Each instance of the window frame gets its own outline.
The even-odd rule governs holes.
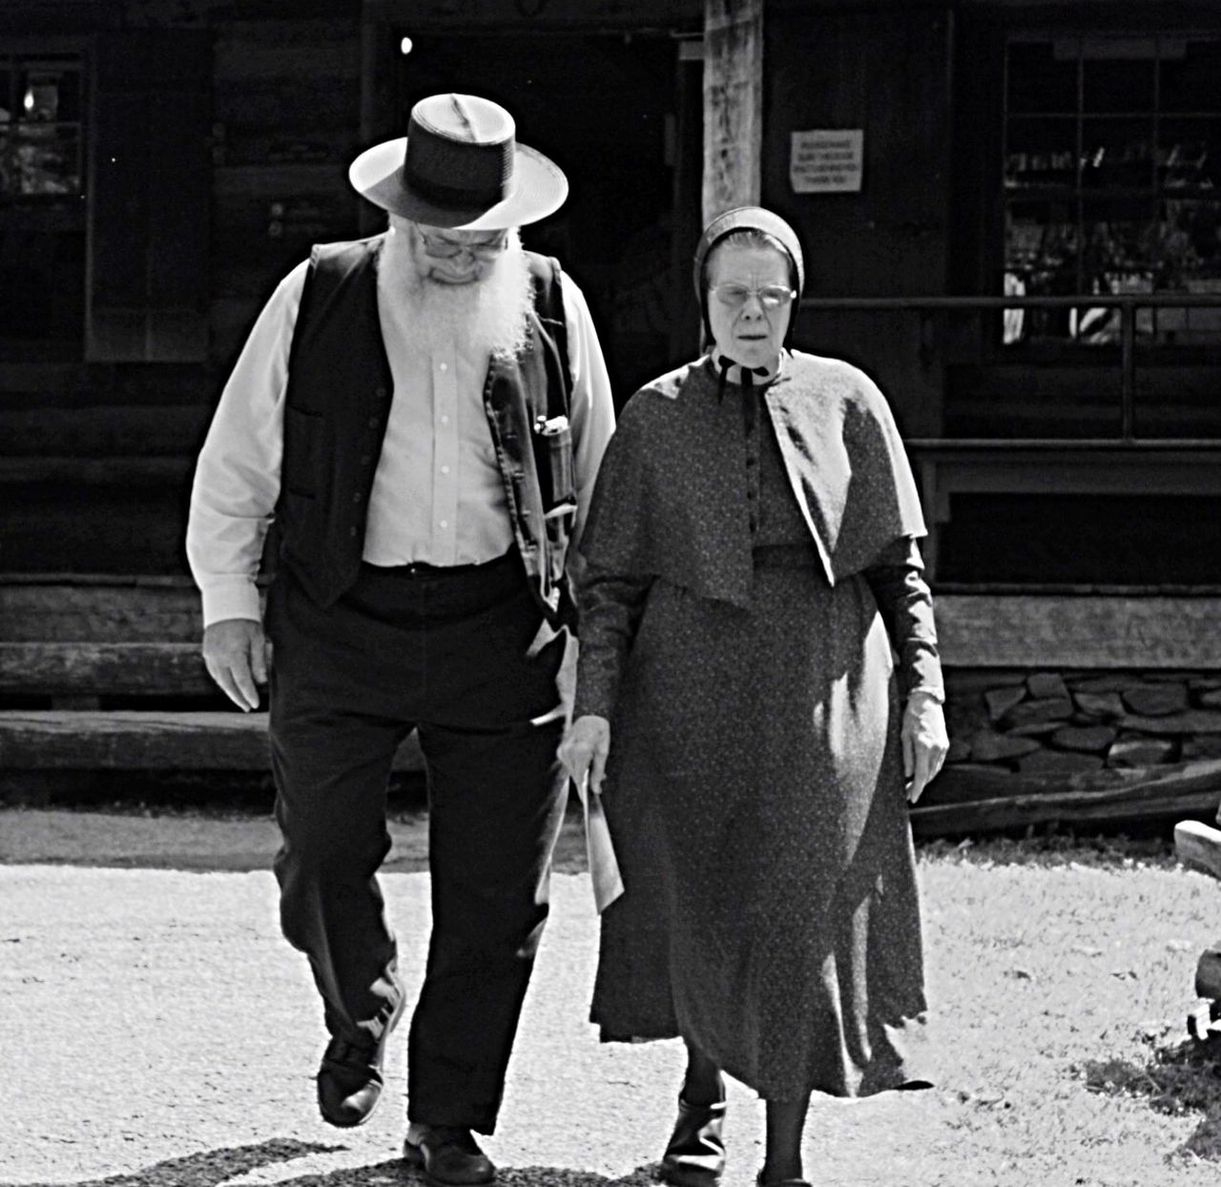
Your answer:
[[[1221,100],[1207,110],[1167,112],[1164,106],[1161,63],[1175,60],[1177,50],[1202,41],[1221,47],[1221,29],[1191,29],[1090,28],[1064,26],[1005,29],[1000,41],[1001,65],[999,148],[991,169],[997,198],[989,238],[998,281],[1021,274],[1011,266],[1010,211],[1026,203],[1066,206],[1070,215],[1064,223],[1074,243],[1072,294],[1088,295],[1093,282],[1086,276],[1087,253],[1083,248],[1092,221],[1086,216],[1091,202],[1131,202],[1146,209],[1144,220],[1132,223],[1150,237],[1162,234],[1167,221],[1160,217],[1165,202],[1195,201],[1211,204],[1221,216],[1221,187],[1168,185],[1164,173],[1160,132],[1166,120],[1212,120],[1221,128]],[[1030,111],[1012,106],[1011,66],[1013,46],[1041,44],[1076,51],[1063,59],[1075,63],[1074,106],[1071,111],[1053,107]],[[1138,184],[1091,186],[1086,179],[1084,157],[1091,122],[1147,120],[1147,177]],[[1072,128],[1072,181],[1023,186],[1011,184],[1014,122],[1024,120],[1064,121]],[[1126,111],[1089,110],[1086,100],[1086,62],[1122,60],[1151,62],[1151,94],[1147,105]],[[1073,310],[1067,334],[1041,334],[996,346],[996,358],[1062,359],[1097,356],[1101,350],[1119,345],[1109,340],[1091,341],[1084,337],[1083,323],[1091,310]],[[1146,310],[1137,331],[1141,344],[1180,357],[1212,348],[1221,340],[1221,332],[1208,328],[1214,339],[1187,343],[1165,340],[1167,311]],[[1157,257],[1150,255],[1132,275],[1148,282],[1148,292],[1167,294],[1209,291],[1157,284]],[[1190,313],[1181,311],[1186,326]],[[1221,276],[1215,290],[1221,293]]]

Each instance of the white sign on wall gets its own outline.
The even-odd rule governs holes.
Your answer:
[[[791,132],[790,163],[790,180],[794,193],[858,192],[862,188],[863,154],[863,129],[815,129]]]

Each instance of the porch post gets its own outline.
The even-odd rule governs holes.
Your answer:
[[[702,210],[705,223],[723,210],[739,205],[759,203],[760,193],[762,126],[762,68],[764,0],[705,0],[704,117],[704,160]]]

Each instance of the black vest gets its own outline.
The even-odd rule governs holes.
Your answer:
[[[365,240],[315,246],[301,299],[290,355],[280,493],[275,515],[280,557],[318,605],[330,606],[355,582],[362,557],[368,503],[393,396],[393,381],[380,329],[375,261],[385,236]],[[518,358],[492,361],[484,387],[485,409],[518,545],[540,607],[554,625],[566,619],[570,605],[564,578],[565,553],[576,507],[568,413],[570,392],[557,264],[527,252],[535,293],[535,310],[530,316],[530,344]]]

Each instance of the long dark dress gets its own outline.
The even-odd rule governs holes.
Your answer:
[[[697,399],[729,458],[736,458],[751,544],[750,607],[703,596],[663,575],[622,573],[601,564],[597,529],[588,544],[591,578],[585,591],[577,713],[600,710],[598,689],[619,687],[614,706],[605,803],[627,891],[603,913],[600,957],[592,1013],[605,1039],[687,1037],[732,1074],[770,1099],[791,1099],[813,1089],[841,1095],[868,1093],[927,1076],[927,1067],[912,1062],[913,1033],[922,1033],[925,1004],[918,900],[899,749],[900,708],[888,635],[867,578],[858,572],[830,585],[793,492],[772,423],[764,413],[742,419],[742,390],[731,384],[719,399],[706,375],[687,382],[682,398]],[[690,460],[670,455],[665,464],[678,471]],[[614,461],[605,482],[616,483]]]

